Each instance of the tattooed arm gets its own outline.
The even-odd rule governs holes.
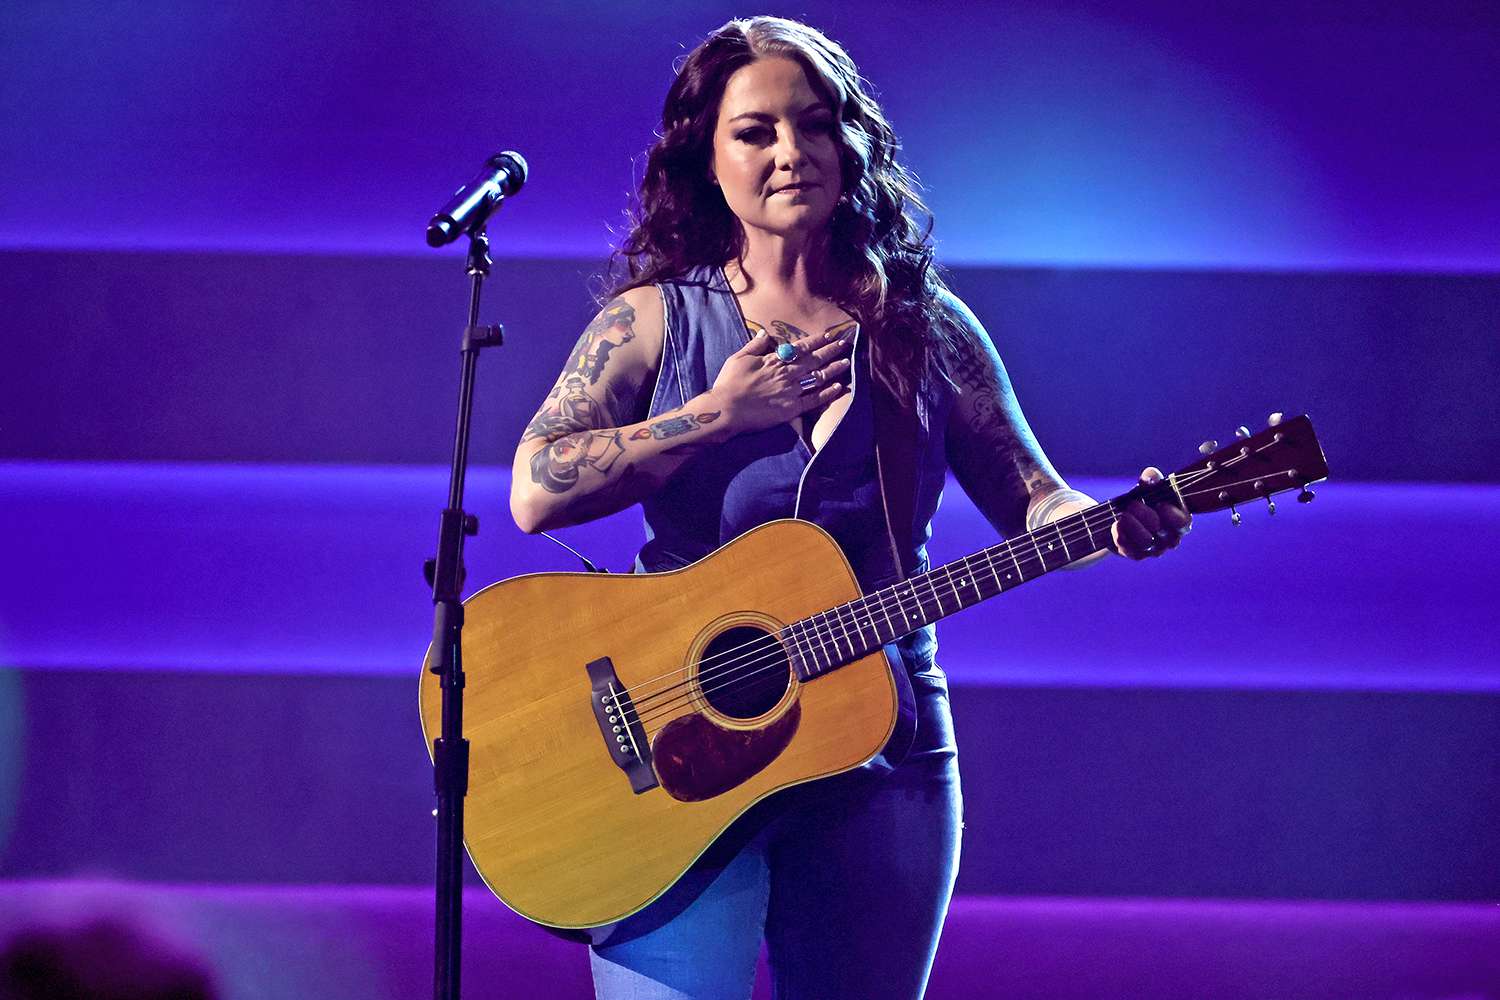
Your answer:
[[[656,288],[630,289],[607,305],[582,334],[560,377],[522,437],[513,462],[511,508],[517,524],[527,533],[585,521],[625,508],[651,494],[694,453],[739,433],[784,423],[843,394],[849,341],[832,333],[820,335],[794,363],[784,364],[770,356],[775,344],[771,336],[756,336],[726,361],[711,388],[682,407],[643,421],[663,345],[663,310]]]
[[[1086,505],[1087,497],[1072,503],[1049,502],[1048,497],[1068,488],[1035,439],[1016,398],[1008,374],[986,331],[970,310],[954,296],[945,303],[963,331],[966,350],[953,362],[951,375],[959,390],[946,432],[947,459],[959,483],[989,521],[1007,537],[1027,530],[1028,511],[1041,511],[1046,506],[1060,509],[1047,511],[1046,521]]]
[[[953,377],[960,390],[946,433],[947,456],[960,484],[992,524],[1007,536],[1038,527],[1094,505],[1093,499],[1069,487],[1053,468],[1033,436],[1017,402],[1003,364],[982,325],[960,301],[952,297],[947,305],[968,335],[969,352],[954,366]],[[1138,500],[1121,512],[1111,525],[1112,552],[1137,560],[1158,556],[1175,547],[1190,528],[1191,517],[1175,504],[1164,502],[1152,507]],[[1163,474],[1152,467],[1142,472],[1141,482],[1158,481]],[[1077,568],[1093,562],[1103,555],[1102,551],[1071,564]]]
[[[606,305],[583,331],[555,385],[524,432],[513,459],[511,508],[516,524],[528,533],[585,521],[622,509],[649,493],[686,460],[694,446],[701,447],[718,438],[713,426],[720,415],[700,397],[683,409],[640,423],[662,350],[663,313],[657,288],[630,289]]]

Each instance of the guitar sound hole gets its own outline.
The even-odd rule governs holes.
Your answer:
[[[779,642],[767,632],[758,628],[742,626],[729,629],[716,637],[706,647],[700,661],[699,676],[701,689],[707,701],[719,712],[731,718],[748,719],[763,715],[780,701],[790,682],[790,663]]]

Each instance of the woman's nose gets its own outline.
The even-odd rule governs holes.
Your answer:
[[[776,162],[778,167],[793,168],[806,160],[806,153],[802,138],[795,129],[788,128],[781,131],[778,140],[776,150]]]

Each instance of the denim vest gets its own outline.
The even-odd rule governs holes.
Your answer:
[[[942,432],[952,395],[931,389],[942,380],[918,382],[915,426],[898,429],[915,437],[910,523],[888,526],[887,510],[893,507],[882,494],[876,447],[876,415],[872,402],[869,337],[856,330],[848,409],[816,456],[789,423],[740,435],[692,457],[654,494],[643,501],[646,541],[637,558],[636,571],[653,572],[676,569],[702,558],[752,528],[775,519],[795,517],[814,522],[828,531],[847,555],[862,588],[867,592],[929,568],[925,545],[946,477]],[[665,315],[665,332],[661,360],[649,410],[650,418],[682,406],[711,387],[724,362],[748,341],[746,321],[720,267],[702,267],[660,285]],[[930,663],[937,642],[931,625],[900,643],[914,670]]]

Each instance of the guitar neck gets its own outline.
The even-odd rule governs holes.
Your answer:
[[[1142,496],[1152,502],[1176,496],[1176,486],[1171,477],[1158,485],[1141,486],[1125,494],[797,622],[787,627],[783,633],[796,655],[798,676],[804,680],[829,672],[944,617],[998,595],[1109,547],[1111,527],[1125,506]]]

